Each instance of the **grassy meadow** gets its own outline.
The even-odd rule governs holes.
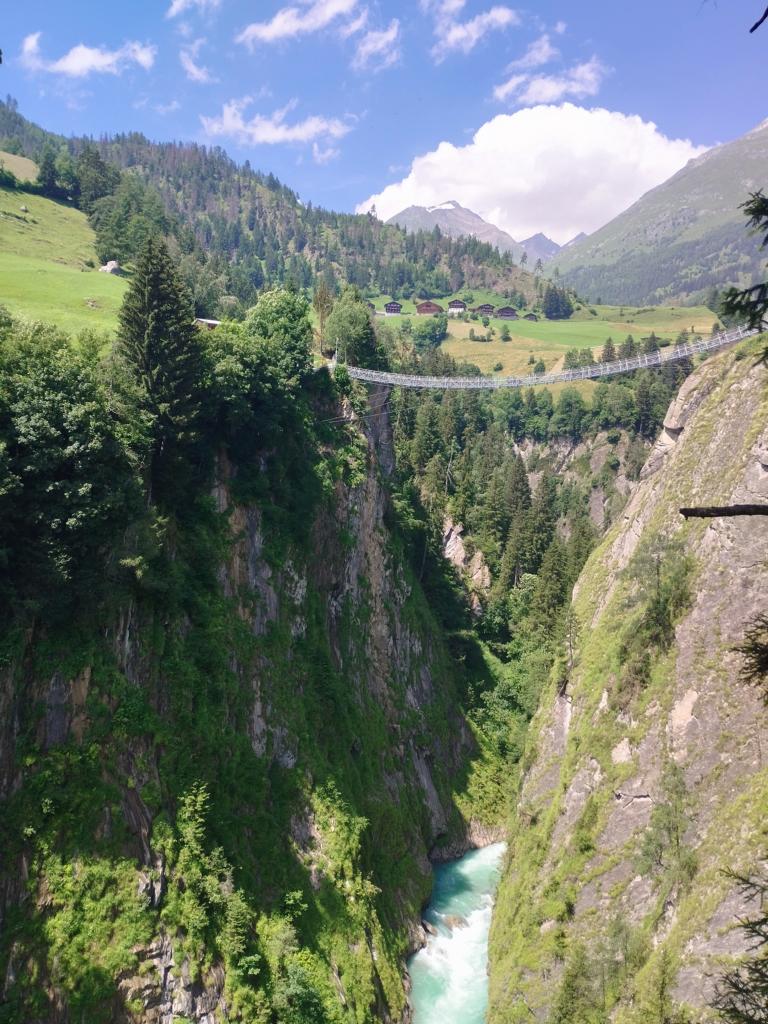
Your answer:
[[[0,150],[0,167],[14,174],[16,178],[22,181],[35,181],[37,177],[38,169],[36,164],[30,159]]]
[[[479,321],[449,321],[449,339],[443,342],[443,348],[458,361],[473,363],[485,372],[516,375],[531,372],[530,355],[543,360],[547,371],[561,370],[565,352],[574,348],[592,348],[596,359],[609,335],[617,346],[630,333],[637,340],[654,332],[659,338],[674,341],[683,328],[707,335],[718,318],[706,307],[648,307],[640,309],[627,307],[591,306],[597,315],[590,314],[587,306],[577,311],[571,319],[563,321],[504,321],[493,318],[489,323],[496,333],[489,343],[469,339],[470,328],[477,334],[484,335],[488,332]],[[499,337],[505,323],[512,336],[510,342],[502,342]],[[493,370],[501,362],[502,370]]]
[[[481,320],[467,321],[449,318],[449,336],[442,344],[443,349],[461,363],[472,363],[488,374],[523,375],[532,372],[531,355],[543,360],[548,372],[561,369],[565,352],[574,348],[591,348],[597,359],[607,338],[612,337],[616,346],[630,334],[637,340],[654,332],[659,338],[674,341],[683,329],[707,335],[717,321],[716,315],[705,306],[685,307],[677,306],[637,307],[578,304],[572,317],[564,321],[505,321],[491,317],[489,326],[495,332],[489,343],[470,339],[470,330],[483,337],[488,333]],[[508,304],[504,297],[492,291],[472,288],[473,306],[489,303],[497,307]],[[461,292],[434,301],[447,310],[450,300],[464,296]],[[402,301],[403,315],[415,314],[415,302]],[[380,295],[371,299],[378,310],[382,310],[389,297]],[[499,337],[505,324],[509,328],[511,340],[503,343]],[[588,393],[594,385],[578,385]],[[388,318],[394,327],[401,318]]]
[[[99,330],[113,330],[126,285],[125,280],[98,272],[98,262],[94,247],[94,234],[82,212],[42,197],[0,188],[0,300],[13,314],[51,322],[65,330],[75,332],[88,328]]]

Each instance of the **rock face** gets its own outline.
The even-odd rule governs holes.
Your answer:
[[[478,548],[470,556],[463,537],[464,529],[462,525],[453,522],[450,518],[446,518],[443,527],[443,551],[445,556],[455,567],[463,577],[469,589],[471,607],[475,615],[481,615],[483,607],[482,602],[489,592],[491,585],[491,575],[482,552]]]
[[[230,524],[211,598],[222,609],[218,629],[232,638],[221,668],[209,663],[200,686],[220,686],[220,715],[200,730],[221,730],[223,788],[229,747],[263,789],[242,795],[241,830],[268,855],[288,863],[302,898],[339,917],[332,945],[311,953],[313,968],[336,989],[342,1005],[362,998],[356,1020],[407,1021],[401,966],[404,955],[423,941],[418,922],[431,885],[430,852],[438,840],[466,847],[474,837],[455,806],[451,780],[475,749],[456,697],[450,660],[440,632],[385,523],[389,504],[373,449],[387,442],[386,427],[378,424],[376,437],[357,436],[361,469],[353,486],[337,482],[331,504],[318,510],[303,548],[284,543],[278,553],[263,507],[238,503],[233,496],[234,468],[221,458],[213,494],[217,513]],[[150,602],[129,601],[98,629],[87,663],[74,665],[70,651],[52,649],[42,671],[32,654],[40,638],[29,634],[16,663],[0,666],[0,796],[23,793],[37,767],[25,767],[18,747],[74,757],[97,755],[112,794],[87,840],[105,876],[117,878],[140,921],[136,946],[112,957],[114,1002],[111,1019],[140,1024],[165,1024],[180,1019],[206,1024],[229,1019],[227,974],[220,956],[212,949],[202,965],[194,963],[162,916],[172,888],[183,886],[157,845],[157,814],[173,819],[174,801],[161,808],[157,796],[165,791],[165,749],[139,723],[119,736],[93,732],[100,716],[117,706],[105,683],[147,696],[158,722],[171,721],[172,703],[185,700],[186,683],[174,691],[169,679],[185,650],[201,627],[186,614],[156,616]],[[72,1019],[70,980],[44,950],[19,940],[6,949],[0,980],[9,999],[26,972],[36,970],[45,1007],[33,1024],[65,1024]],[[14,860],[0,865],[0,933],[11,910],[42,923],[60,906],[43,872],[28,892],[29,851],[22,843]],[[281,897],[254,854],[249,893],[253,914],[281,911]],[[385,890],[381,903],[366,894],[368,911],[357,908],[352,885],[367,893]],[[228,798],[216,778],[209,784],[214,803]],[[336,836],[342,816],[352,838]],[[248,866],[235,862],[237,881]],[[231,878],[220,883],[226,894],[233,886]]]
[[[547,1017],[567,989],[569,971],[577,970],[601,1008],[619,1022],[645,1021],[666,985],[668,1005],[684,1005],[694,1021],[703,1018],[724,960],[745,952],[745,939],[736,922],[753,910],[724,871],[750,872],[765,858],[765,819],[768,812],[767,714],[758,692],[740,678],[741,656],[734,649],[757,614],[768,612],[768,518],[684,522],[677,509],[684,505],[768,502],[768,373],[755,357],[760,341],[703,363],[669,409],[660,438],[621,517],[588,562],[576,587],[574,605],[582,630],[576,667],[566,693],[546,698],[533,724],[527,768],[511,833],[508,867],[500,887],[491,938],[490,1024]],[[634,682],[626,662],[640,611],[655,592],[654,565],[678,566],[689,580],[689,597],[674,616],[674,634],[666,650],[652,650],[647,673]],[[670,851],[673,824],[681,838],[675,855]]]

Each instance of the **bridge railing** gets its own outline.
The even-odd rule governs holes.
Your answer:
[[[599,363],[555,373],[534,374],[523,377],[477,376],[472,377],[464,376],[443,377],[400,374],[347,366],[350,377],[368,383],[377,383],[416,389],[461,390],[516,388],[598,378],[620,374],[647,367],[657,366],[721,348],[757,334],[759,330],[742,326],[726,331],[720,332],[709,338],[679,344],[665,355],[662,349],[607,363]]]

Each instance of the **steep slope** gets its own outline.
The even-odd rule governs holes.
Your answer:
[[[547,1018],[629,1022],[702,1018],[722,963],[746,950],[737,919],[751,910],[726,869],[749,873],[765,857],[768,774],[764,758],[768,721],[759,693],[740,678],[741,656],[733,651],[753,617],[768,610],[765,557],[768,519],[683,520],[678,510],[683,505],[768,502],[768,372],[758,359],[764,338],[705,362],[682,388],[621,519],[590,558],[575,589],[574,614],[568,628],[569,644],[534,723],[492,930],[490,1024]]]
[[[649,304],[667,302],[694,304],[704,298],[708,289],[750,282],[761,266],[757,239],[746,235],[744,214],[739,208],[750,192],[766,187],[766,168],[768,164],[768,121],[741,138],[715,148],[696,159],[663,184],[649,192],[626,211],[581,242],[569,247],[552,261],[566,282],[591,299],[614,303]]]
[[[452,795],[452,778],[460,778],[474,745],[459,709],[455,674],[439,627],[401,553],[371,442],[352,429],[348,449],[327,454],[346,465],[345,477],[309,524],[307,543],[297,545],[269,501],[245,503],[236,496],[249,469],[220,458],[208,519],[201,513],[188,530],[175,527],[168,571],[155,580],[134,560],[145,585],[115,595],[112,608],[46,629],[39,624],[4,636],[0,697],[0,787],[4,828],[0,896],[3,1020],[13,1024],[117,1021],[153,1024],[172,1020],[268,1022],[277,1019],[323,1024],[401,1020],[407,1017],[401,969],[405,953],[418,939],[419,911],[431,885],[428,854],[439,837],[463,847],[469,828]]]
[[[447,237],[458,238],[471,236],[519,259],[524,247],[505,231],[488,222],[472,211],[463,207],[457,201],[451,200],[432,207],[411,206],[387,220],[387,224],[396,225],[411,232],[418,231],[430,232],[437,226]]]
[[[2,278],[0,300],[12,313],[52,322],[62,329],[72,331],[86,329],[107,330],[115,327],[117,312],[125,290],[125,282],[117,276],[99,273],[95,247],[95,236],[85,214],[65,204],[15,190],[0,188],[0,274]]]

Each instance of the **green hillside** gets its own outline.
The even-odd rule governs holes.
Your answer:
[[[741,138],[708,151],[582,242],[563,251],[553,261],[565,281],[583,295],[606,302],[644,304],[671,302],[686,304],[704,300],[711,288],[752,283],[762,266],[758,239],[749,235],[741,205],[749,193],[768,186],[768,121]]]
[[[29,180],[34,181],[37,177],[38,169],[36,163],[28,158],[4,151],[0,149],[0,167],[11,172],[21,181]]]
[[[0,188],[0,302],[14,314],[52,322],[63,329],[75,332],[85,328],[112,330],[116,324],[116,316],[126,285],[120,278],[98,272],[93,230],[82,212],[38,196]]]

